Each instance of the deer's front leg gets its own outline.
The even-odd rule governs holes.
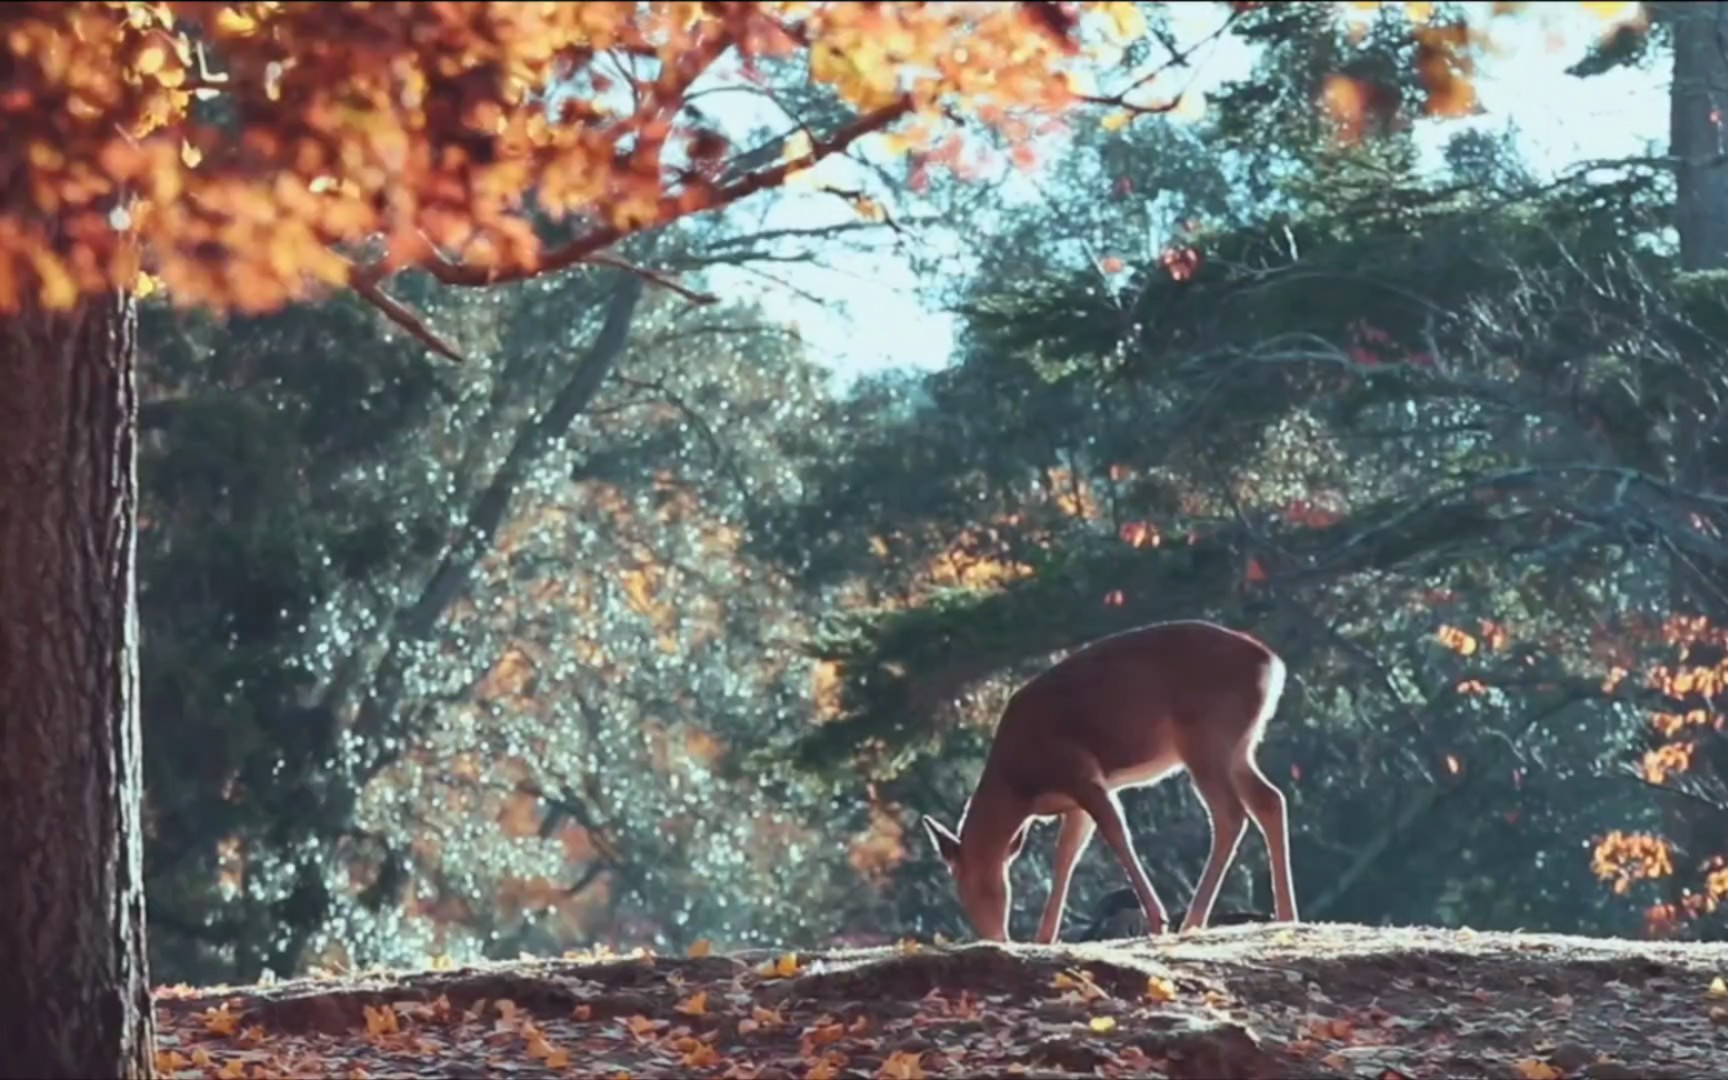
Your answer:
[[[1091,816],[1128,876],[1148,921],[1149,936],[1164,934],[1167,923],[1167,914],[1135,852],[1116,796],[1100,782],[1082,788],[1074,794],[1081,807]]]
[[[1076,807],[1063,815],[1052,866],[1052,877],[1049,895],[1035,940],[1041,944],[1050,944],[1058,938],[1073,869],[1093,835],[1095,824],[1083,808]]]

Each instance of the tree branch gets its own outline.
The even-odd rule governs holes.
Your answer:
[[[589,350],[546,411],[521,431],[489,484],[471,504],[460,535],[426,583],[415,603],[397,615],[389,644],[353,725],[355,735],[368,741],[394,726],[407,666],[406,643],[429,637],[444,611],[466,588],[473,568],[488,551],[520,483],[554,440],[562,436],[598,391],[627,342],[629,328],[644,285],[639,278],[625,276],[612,296],[601,328]],[[363,772],[369,776],[393,758],[380,746]]]
[[[467,266],[434,260],[423,267],[439,281],[449,285],[483,287],[525,280],[588,261],[633,233],[663,226],[695,210],[719,209],[765,189],[780,186],[790,176],[846,149],[863,137],[884,129],[913,111],[912,98],[905,95],[892,104],[860,116],[814,146],[810,152],[706,193],[694,209],[688,197],[698,193],[695,189],[660,197],[652,220],[637,226],[601,225],[559,247],[543,254],[532,267],[503,269]],[[381,266],[357,269],[350,278],[357,281],[376,280],[384,275]]]

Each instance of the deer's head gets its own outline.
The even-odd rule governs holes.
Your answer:
[[[920,820],[928,836],[954,877],[962,909],[982,940],[1006,942],[1011,895],[1009,868],[1024,846],[1029,823],[1021,825],[1004,848],[990,851],[977,844],[965,845],[958,836],[929,815],[923,815]]]

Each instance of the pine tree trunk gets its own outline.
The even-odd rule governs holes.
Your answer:
[[[1674,221],[1680,241],[1682,267],[1689,270],[1728,268],[1728,8],[1719,0],[1658,4],[1658,15],[1669,23],[1673,42],[1672,84],[1670,94],[1671,154],[1676,160],[1677,196]]]
[[[0,317],[0,1077],[147,1077],[151,1071],[152,1026],[144,934],[136,612],[135,301],[127,294],[92,297],[71,313],[24,312]]]

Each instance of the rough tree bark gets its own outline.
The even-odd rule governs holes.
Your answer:
[[[0,1076],[57,1077],[149,1076],[152,1026],[144,934],[136,612],[135,301],[126,293],[90,298],[69,314],[26,310],[0,319]]]
[[[1673,42],[1672,84],[1670,94],[1670,153],[1676,160],[1677,193],[1674,222],[1679,235],[1682,267],[1691,271],[1728,268],[1728,6],[1718,0],[1656,4],[1658,16],[1669,23]]]

